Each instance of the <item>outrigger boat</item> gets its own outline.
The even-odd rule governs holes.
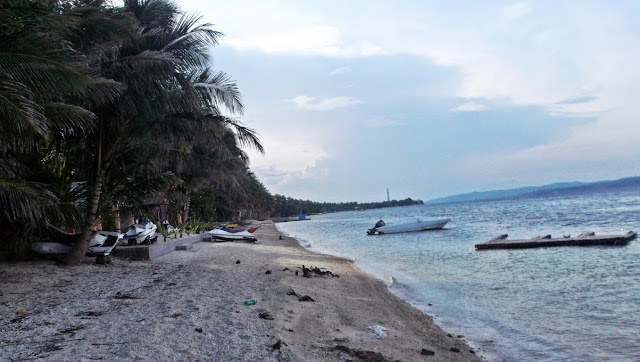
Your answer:
[[[383,234],[398,233],[418,231],[441,229],[451,220],[447,218],[448,219],[437,219],[424,221],[418,220],[412,223],[406,223],[394,225],[388,225],[382,220],[378,221],[373,228],[367,230],[367,235]]]
[[[81,234],[75,234],[63,233],[59,238],[53,239],[47,239],[33,243],[31,248],[33,252],[45,255],[63,255],[69,253],[79,238]],[[89,241],[86,255],[91,256],[108,256],[115,248],[122,239],[123,235],[117,232],[101,231],[97,231]]]
[[[253,241],[258,240],[254,234],[247,231],[233,232],[228,232],[224,230],[218,229],[214,229],[209,232],[213,240],[232,241],[236,240]]]

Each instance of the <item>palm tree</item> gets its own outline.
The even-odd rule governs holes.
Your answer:
[[[132,1],[128,2],[125,12],[132,15],[135,20],[135,30],[103,47],[95,47],[87,55],[91,69],[101,76],[125,84],[126,90],[116,101],[92,108],[98,118],[95,132],[85,139],[87,151],[83,160],[86,168],[92,171],[86,183],[91,186],[87,195],[85,226],[80,240],[64,261],[70,265],[78,264],[86,251],[87,243],[98,215],[100,205],[109,205],[116,201],[103,199],[103,192],[106,187],[113,190],[122,185],[104,185],[105,180],[117,180],[116,174],[126,172],[135,177],[142,173],[146,178],[160,177],[164,175],[161,169],[153,166],[153,157],[150,153],[164,137],[171,139],[170,147],[189,148],[189,134],[197,133],[210,122],[234,124],[239,138],[246,142],[257,139],[252,131],[221,115],[220,106],[233,113],[242,113],[242,102],[237,88],[224,73],[213,73],[210,69],[209,48],[217,44],[221,34],[211,29],[209,24],[201,24],[198,16],[180,13],[172,3],[164,0]],[[152,133],[155,130],[177,131],[164,134]],[[148,167],[137,167],[145,163],[152,165]]]
[[[31,234],[37,234],[43,227],[64,218],[59,202],[52,187],[38,180],[37,172],[47,151],[47,141],[53,134],[83,133],[93,128],[96,116],[83,103],[92,102],[97,103],[114,97],[120,90],[116,83],[89,75],[78,57],[67,45],[60,30],[67,27],[77,15],[60,11],[56,2],[16,1],[4,2],[0,17],[0,35],[3,40],[0,44],[0,133],[0,229],[2,233],[0,240],[18,242]]]

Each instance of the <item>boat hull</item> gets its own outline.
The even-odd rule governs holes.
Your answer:
[[[395,225],[389,225],[380,227],[375,230],[377,234],[386,234],[399,233],[420,231],[442,229],[451,219],[435,219],[437,220],[419,221],[412,223],[403,224]]]
[[[230,241],[237,240],[256,240],[255,235],[247,231],[243,231],[231,233],[223,230],[217,229],[212,229],[209,233],[213,239],[226,240]]]
[[[122,234],[116,232],[102,231],[98,231],[88,242],[88,246],[86,254],[88,256],[106,256],[111,253],[122,239]],[[50,241],[39,241],[33,243],[31,248],[33,252],[44,255],[63,255],[69,253],[75,244]]]

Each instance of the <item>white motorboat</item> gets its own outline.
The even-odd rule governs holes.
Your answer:
[[[63,255],[69,253],[80,236],[80,234],[73,234],[65,233],[56,239],[47,239],[42,241],[34,242],[31,248],[35,253],[46,255]],[[122,238],[122,234],[115,232],[97,231],[88,242],[87,256],[106,256],[110,254]]]
[[[218,229],[214,229],[209,232],[213,240],[222,240],[227,241],[238,240],[253,241],[257,240],[255,234],[251,233],[247,231],[233,232],[228,232],[224,230]]]
[[[153,237],[157,230],[157,226],[153,223],[148,220],[145,220],[137,224],[130,225],[129,230],[124,234],[122,239],[120,242],[121,245],[129,245],[150,244]]]
[[[441,229],[451,220],[447,218],[448,219],[436,219],[424,221],[419,220],[419,219],[415,222],[398,224],[394,225],[388,225],[382,220],[378,221],[373,228],[367,230],[367,235],[398,233],[418,231]]]
[[[123,234],[117,232],[105,231],[98,231],[89,242],[89,247],[87,253],[88,256],[108,256],[115,248],[123,238]]]

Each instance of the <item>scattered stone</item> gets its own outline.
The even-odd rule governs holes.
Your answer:
[[[450,351],[458,353],[462,352],[461,351],[459,348],[453,347],[449,349],[451,350]]]
[[[96,264],[103,265],[108,265],[112,264],[112,261],[111,256],[97,256],[96,259]]]
[[[169,316],[171,318],[176,318],[182,316],[182,314],[180,313],[175,313]]]
[[[279,237],[279,240],[283,240],[283,236],[281,234]]]
[[[285,271],[291,270],[287,267],[286,267],[282,270]]]
[[[463,338],[466,336],[462,335],[457,335],[457,338]]]
[[[449,337],[453,337],[453,335],[449,333],[446,335]]]
[[[264,273],[267,274],[272,274],[272,271],[270,270],[268,270]]]
[[[429,303],[428,306],[432,306],[432,303]]]
[[[297,271],[296,270],[295,275],[298,276],[299,272]]]
[[[100,311],[86,311],[84,312],[80,312],[77,314],[75,315],[77,316],[84,317],[82,316],[89,317],[95,317],[100,316],[104,314],[104,312]]]
[[[238,261],[237,259],[236,264],[240,264],[241,263],[239,259]]]
[[[424,348],[422,348],[421,353],[423,355],[435,355],[435,352]]]
[[[281,349],[282,344],[283,344],[282,340],[278,340],[272,347],[274,349],[279,349],[277,350]]]
[[[469,350],[470,353],[475,354],[476,352],[475,351],[471,349],[472,350]]]
[[[116,299],[137,299],[137,297],[127,294],[123,293],[119,291],[118,291],[114,297]]]
[[[274,320],[274,317],[268,312],[261,312],[260,314],[259,312],[259,317],[263,319],[272,320]]]
[[[356,349],[350,349],[349,347],[342,345],[337,345],[330,350],[342,352],[350,356],[362,361],[375,362],[382,362],[389,361],[385,356],[378,352],[368,351]]]
[[[201,328],[195,328],[195,331],[199,332],[197,333],[202,333],[203,331],[203,329]]]

